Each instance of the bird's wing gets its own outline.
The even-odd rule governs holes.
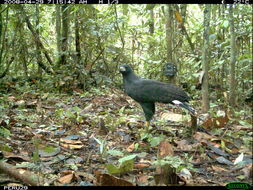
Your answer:
[[[126,90],[127,94],[138,102],[157,102],[168,103],[172,103],[173,100],[178,100],[183,102],[187,102],[189,99],[188,95],[182,90],[179,88],[173,85],[164,83],[157,81],[147,79],[143,79],[139,78],[139,79],[134,81],[131,83],[126,85]]]

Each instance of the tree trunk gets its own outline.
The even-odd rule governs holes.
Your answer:
[[[0,51],[2,51],[3,47],[3,44],[1,43],[2,41],[2,30],[3,26],[2,23],[3,25],[2,20],[2,14],[0,14],[0,49],[1,47]],[[0,63],[1,65],[2,55],[2,54],[0,54]],[[0,11],[2,11],[2,4],[0,4]]]
[[[128,17],[128,4],[123,4],[122,7],[123,15],[126,17]],[[125,37],[125,29],[127,25],[128,21],[128,19],[126,23],[124,21],[122,24],[122,35],[124,39]]]
[[[219,79],[219,83],[220,83],[222,88],[224,87],[223,80],[225,78],[224,69],[224,63],[223,63],[220,69]],[[219,26],[218,31],[218,43],[220,43],[224,41],[222,34],[222,30]],[[222,19],[223,20],[222,8],[221,5],[218,5],[218,17]],[[221,47],[219,47],[218,50],[218,58],[221,58],[222,54],[223,51]]]
[[[79,64],[80,64],[81,58],[81,52],[80,41],[79,26],[79,15],[77,10],[75,17],[75,38],[76,54],[76,63]]]
[[[149,28],[149,33],[151,37],[153,36],[154,32],[154,5],[149,5],[149,4],[146,6],[147,8],[150,12]],[[154,44],[152,40],[149,41],[149,46],[148,51],[151,55],[152,54],[154,50]]]
[[[61,50],[61,5],[55,5],[56,17],[55,15],[56,19],[56,34],[57,48],[58,56],[57,60],[59,61],[60,60]]]
[[[0,41],[1,43],[2,35],[2,27],[3,29],[2,24],[2,14],[0,14]],[[0,4],[0,11],[2,11],[2,4]],[[1,63],[1,62],[0,61],[0,63]]]
[[[42,70],[40,66],[39,65],[41,65],[42,61],[41,51],[40,47],[38,43],[36,43],[36,57],[38,65],[38,74],[40,77],[42,74]],[[36,4],[36,32],[38,36],[40,35],[39,26],[40,21],[39,18],[39,14],[40,14],[39,10],[39,6],[40,5]]]
[[[18,42],[21,46],[20,47],[20,51],[19,49],[18,55],[20,62],[21,63],[23,67],[23,71],[25,71],[21,73],[24,74],[24,78],[28,78],[28,73],[27,60],[28,56],[24,56],[24,55],[28,55],[28,50],[26,40],[26,38],[20,38],[19,37]],[[19,26],[19,36],[23,36],[25,35],[24,32],[25,31],[24,27],[25,23],[21,21],[21,18],[17,16],[19,15],[17,14],[16,13],[17,18],[17,22]]]
[[[4,55],[3,57],[4,50],[5,52],[7,51],[6,46],[7,40],[6,40],[7,38],[6,37],[9,19],[9,11],[8,7],[4,9],[5,11],[6,9],[6,16],[4,20],[6,21],[4,22],[3,23],[3,18],[2,16],[3,12],[2,12],[3,10],[1,10],[1,15],[0,13],[1,19],[0,23],[1,22],[0,26],[1,24],[1,30],[0,28],[1,33],[0,42],[1,46],[0,47],[1,47],[0,52],[0,64],[2,63]]]
[[[60,64],[64,64],[63,65],[67,63],[66,59],[67,55],[68,47],[68,40],[69,24],[69,6],[65,4],[61,6],[62,14],[62,39],[61,44],[62,50],[61,55]]]
[[[229,7],[229,14],[230,32],[230,37],[231,35],[230,44],[231,48],[230,55],[230,72],[229,89],[230,93],[229,94],[229,102],[230,106],[234,106],[235,104],[235,91],[236,87],[235,72],[236,55],[235,38],[234,24],[233,13],[233,8],[231,4]]]
[[[167,50],[167,60],[168,62],[172,62],[173,61],[172,58],[172,17],[171,19],[172,14],[172,10],[171,5],[167,5],[166,14],[166,34]]]
[[[172,5],[168,4],[167,6],[166,13],[166,26],[165,24],[166,30],[166,35],[167,51],[167,62],[170,62],[175,63],[173,57],[173,18],[174,18],[173,14],[173,10]],[[170,83],[174,83],[174,85],[176,81],[175,76],[171,77],[168,77]]]
[[[151,37],[154,33],[154,9],[153,11],[154,7],[153,5],[150,9],[150,19],[149,26],[149,30]]]
[[[204,30],[203,39],[204,43],[202,55],[202,62],[204,74],[202,84],[202,112],[204,113],[208,112],[209,108],[209,99],[208,84],[209,80],[208,82],[209,61],[209,34],[210,20],[210,16],[211,6],[212,5],[209,4],[205,5],[204,14]]]
[[[127,21],[122,23],[122,37],[125,42],[125,35],[126,31],[125,33],[126,29],[126,28],[128,24],[128,19]],[[128,17],[128,4],[123,4],[122,7],[123,15],[127,17]]]

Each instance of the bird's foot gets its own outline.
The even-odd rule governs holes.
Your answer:
[[[145,124],[145,128],[146,132],[148,132],[152,130],[152,126],[151,126],[149,121],[146,121]]]

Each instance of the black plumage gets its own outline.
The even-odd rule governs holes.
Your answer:
[[[174,85],[161,82],[153,80],[141,78],[135,74],[129,65],[120,65],[120,71],[123,77],[123,83],[125,91],[128,95],[140,104],[144,112],[146,120],[149,125],[149,122],[152,118],[155,112],[155,102],[158,102],[167,104],[169,103],[177,105],[186,109],[193,115],[195,111],[187,102],[191,99],[183,90],[178,87]]]

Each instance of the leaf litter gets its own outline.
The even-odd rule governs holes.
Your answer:
[[[185,134],[190,122],[180,109],[172,110],[177,113],[167,112],[167,105],[158,104],[155,118],[152,125],[160,131],[152,132],[145,137],[141,136],[144,124],[142,112],[140,106],[120,90],[113,89],[99,94],[90,94],[84,97],[79,93],[72,96],[46,93],[41,94],[29,92],[22,95],[10,95],[4,103],[7,107],[1,115],[0,124],[9,130],[11,135],[0,136],[1,148],[4,157],[8,163],[15,165],[30,162],[44,167],[44,173],[32,165],[23,168],[34,171],[42,180],[39,184],[58,185],[75,185],[91,186],[96,185],[109,186],[156,185],[167,185],[171,182],[185,185],[219,185],[228,183],[232,181],[244,181],[249,182],[252,175],[252,155],[249,148],[242,141],[239,146],[233,135],[243,138],[248,135],[249,128],[236,123],[230,123],[227,115],[214,118],[208,118],[202,127],[211,128],[217,128],[217,133],[221,129],[226,129],[228,135],[219,136],[214,133],[194,132],[192,141]],[[176,156],[185,161],[186,165],[179,163],[180,169],[165,169]],[[157,167],[156,162],[164,159],[165,163]],[[169,174],[169,179],[165,176]]]

